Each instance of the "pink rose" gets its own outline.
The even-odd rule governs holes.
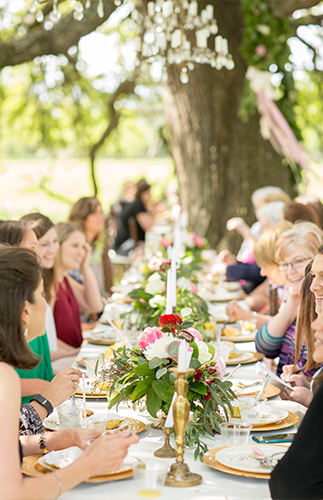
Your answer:
[[[162,337],[162,333],[161,328],[155,327],[146,327],[144,331],[140,333],[138,346],[142,349],[145,349],[149,344],[153,344],[156,340],[161,338]]]
[[[152,256],[148,261],[147,265],[149,270],[152,271],[156,271],[160,270],[160,267],[163,261],[159,258],[155,256]]]
[[[203,240],[201,236],[195,235],[194,240],[194,242],[197,248],[203,248],[204,244]]]
[[[187,328],[186,331],[190,333],[193,336],[193,340],[192,337],[191,336],[184,332],[180,334],[184,337],[189,341],[194,340],[194,338],[196,338],[201,341],[203,341],[203,337],[196,329],[192,328]]]
[[[255,50],[256,54],[260,57],[263,57],[266,53],[266,49],[265,45],[261,44],[257,46]]]
[[[196,295],[198,292],[198,290],[196,286],[193,282],[190,281],[190,284],[192,293]]]
[[[226,371],[226,365],[224,361],[224,358],[216,352],[213,357],[213,361],[217,362],[216,363],[217,370],[220,374],[220,377],[222,377],[225,375]]]
[[[173,242],[170,240],[164,237],[162,237],[160,241],[160,243],[163,248],[167,248],[169,246],[173,245]]]
[[[186,344],[187,350],[188,352],[192,352],[193,350],[193,349],[187,342]],[[179,339],[173,339],[172,342],[176,342],[181,343],[181,340]],[[170,343],[166,345],[165,350],[167,353],[168,351],[168,347],[170,344]],[[174,357],[172,358],[176,360],[178,359],[178,356],[176,356]]]

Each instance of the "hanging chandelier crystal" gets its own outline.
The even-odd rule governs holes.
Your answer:
[[[186,84],[189,80],[188,71],[193,70],[195,64],[207,64],[219,70],[225,68],[232,70],[235,65],[231,54],[229,54],[228,41],[218,34],[218,26],[214,16],[214,7],[210,4],[199,11],[197,0],[186,1],[188,0],[158,0],[147,2],[147,15],[142,15],[138,10],[134,9],[131,17],[138,29],[137,49],[139,59],[151,64],[158,61],[163,64],[163,79],[167,79],[167,65],[175,64],[181,67],[180,81]]]
[[[182,83],[187,83],[189,79],[189,71],[193,70],[196,64],[207,64],[218,70],[225,68],[231,71],[235,66],[232,56],[229,52],[228,40],[219,34],[217,22],[214,16],[214,6],[210,3],[203,9],[199,9],[198,0],[155,0],[141,6],[145,11],[138,10],[135,5],[132,10],[131,17],[137,36],[135,40],[137,56],[139,64],[144,61],[149,64],[158,63],[162,65],[162,79],[167,80],[167,65],[177,65],[181,68],[180,79]],[[86,9],[90,8],[93,2],[97,2],[97,13],[100,18],[104,18],[104,9],[103,0],[73,0],[73,17],[80,22],[84,17]],[[45,19],[41,6],[45,0],[32,0],[29,11],[36,13],[36,21],[41,22]],[[61,16],[58,7],[58,0],[52,0],[52,9],[48,17],[53,23],[58,21]],[[115,5],[119,6],[128,0],[114,0]]]

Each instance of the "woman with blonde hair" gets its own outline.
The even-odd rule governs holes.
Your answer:
[[[251,320],[256,318],[258,328],[269,321],[268,314],[262,314],[261,311],[269,305],[269,299],[268,288],[270,284],[276,286],[279,292],[279,303],[281,303],[285,295],[284,290],[285,281],[283,278],[275,260],[275,244],[277,240],[284,231],[291,229],[293,226],[289,221],[279,221],[275,226],[266,230],[255,243],[254,252],[256,262],[260,269],[260,275],[268,278],[247,296],[246,301],[251,310],[247,311],[240,306],[237,301],[231,301],[227,306],[226,311],[231,321],[244,320]]]
[[[301,288],[303,282],[306,265],[313,259],[317,252],[323,241],[323,232],[315,224],[308,222],[302,222],[294,225],[292,229],[283,233],[276,242],[275,249],[275,259],[284,279],[289,287],[289,294],[283,309],[267,323],[258,330],[255,340],[257,351],[264,353],[267,357],[273,359],[279,355],[279,362],[277,370],[279,376],[282,372],[283,366],[287,364],[293,364],[295,355],[295,333],[296,319],[298,312]],[[306,364],[307,358],[307,353],[306,346],[303,344],[297,364],[298,368],[302,368]],[[304,374],[312,376],[314,372],[310,370]]]
[[[74,347],[80,347],[83,340],[80,321],[80,310],[91,313],[97,313],[102,311],[102,302],[99,287],[93,271],[89,263],[89,259],[91,251],[91,247],[86,241],[85,235],[81,227],[71,222],[57,224],[56,227],[60,247],[55,259],[54,270],[53,297],[51,304],[53,310],[57,334],[58,339]],[[83,284],[79,283],[69,275],[69,271],[79,269],[83,277]]]

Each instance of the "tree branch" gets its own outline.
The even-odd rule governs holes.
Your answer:
[[[135,84],[135,80],[126,80],[120,84],[116,91],[111,97],[108,102],[109,118],[110,118],[108,126],[100,138],[90,149],[90,165],[91,177],[93,185],[94,192],[94,196],[97,196],[98,192],[98,186],[96,173],[95,166],[95,161],[98,150],[109,136],[113,130],[117,128],[119,121],[120,117],[120,113],[117,112],[114,106],[116,101],[120,95],[125,94],[131,94],[134,92]]]
[[[316,25],[320,25],[321,27],[321,23],[323,20],[323,15],[316,16],[314,15],[310,15],[308,16],[296,19],[292,19],[290,23],[291,26],[295,34],[298,27],[303,26],[307,26],[311,24]]]
[[[314,6],[319,4],[321,0],[265,0],[271,9],[275,17],[282,18],[288,17],[293,14],[296,10],[310,8]]]
[[[105,22],[116,8],[112,0],[104,0],[104,18],[99,18],[97,14],[97,2],[93,2],[90,8],[86,9],[84,17],[82,21],[76,21],[71,13],[62,18],[51,30],[45,31],[40,25],[34,26],[23,36],[19,38],[10,38],[8,41],[0,43],[0,69],[9,66],[14,66],[31,61],[36,57],[49,54],[58,55],[63,53],[65,54],[70,47],[77,44],[81,37],[93,32],[96,28]]]

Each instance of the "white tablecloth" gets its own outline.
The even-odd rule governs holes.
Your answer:
[[[267,480],[235,476],[212,469],[200,461],[193,461],[194,450],[188,448],[185,452],[185,461],[189,466],[191,471],[202,475],[203,483],[199,486],[187,488],[176,488],[164,487],[161,499],[174,500],[178,498],[182,500],[198,499],[209,500],[243,500],[264,500],[271,499]],[[72,500],[94,499],[115,500],[132,500],[140,498],[136,495],[133,478],[100,484],[82,484],[70,491],[63,494],[60,498]],[[149,462],[153,460],[167,462],[170,466],[175,459],[158,459],[153,456],[154,451],[162,446],[164,441],[164,436],[161,431],[152,429],[149,423],[150,419],[148,414],[137,413],[121,404],[119,410],[121,415],[139,419],[147,423],[147,429],[139,435],[141,441],[130,448],[129,454]],[[232,377],[239,379],[256,379],[254,364],[244,364]],[[86,343],[78,357],[84,357],[96,353],[102,352],[107,348]],[[98,410],[103,410],[107,408],[107,402],[103,400],[95,402],[88,400],[87,407]],[[215,448],[223,445],[221,438],[218,434],[214,438],[205,440],[210,448]],[[238,343],[239,349],[254,350],[254,342]],[[291,427],[288,432],[296,432],[295,427]],[[228,371],[232,370],[235,366],[228,366]],[[284,407],[290,402],[283,401]],[[250,437],[250,442],[253,443]]]

